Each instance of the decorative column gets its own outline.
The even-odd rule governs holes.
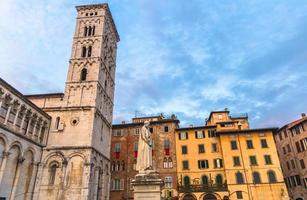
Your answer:
[[[9,199],[12,200],[16,199],[15,198],[15,195],[17,187],[19,181],[20,175],[21,164],[24,162],[25,158],[22,157],[18,159],[16,170],[14,179],[13,184],[13,186],[11,194]]]
[[[36,131],[37,123],[38,125],[38,120],[39,120],[37,116],[35,122],[33,129],[31,138],[34,139]]]
[[[22,107],[20,105],[17,109],[17,111],[14,119],[13,126],[16,126],[17,121],[19,114],[21,111]]]
[[[21,123],[19,131],[22,131],[25,119],[27,114],[29,110],[24,109],[26,110],[24,111]]]
[[[31,123],[34,118],[35,117],[31,114],[29,114],[29,118],[26,132],[25,133],[26,136],[28,136],[29,128],[30,130]]]
[[[34,184],[36,180],[38,173],[38,168],[40,164],[40,162],[34,162],[32,163],[33,167],[33,171],[31,181],[30,181],[28,190],[26,195],[26,199],[24,200],[31,200],[34,194],[33,195],[34,188]]]
[[[91,171],[93,164],[90,162],[86,162],[84,165],[84,172],[83,172],[84,174],[82,182],[82,186],[81,199],[89,199],[89,195],[90,191],[89,192],[90,184]]]
[[[38,140],[42,125],[42,119],[43,118],[39,117],[36,122],[33,133],[33,135],[32,139],[34,139],[34,141],[40,141]],[[37,130],[36,130],[38,125],[39,129]]]
[[[2,155],[3,157],[2,162],[0,168],[0,184],[1,186],[2,179],[6,164],[8,157],[10,154],[11,153],[7,152],[3,151]]]
[[[4,123],[6,125],[9,118],[10,112],[13,104],[11,103],[8,104],[8,109],[6,115]]]

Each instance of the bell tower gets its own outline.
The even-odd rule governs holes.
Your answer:
[[[107,4],[95,4],[89,5],[76,6],[77,15],[75,32],[73,38],[72,48],[64,95],[53,97],[49,95],[45,96],[43,108],[52,118],[52,123],[47,145],[43,152],[43,161],[39,171],[37,185],[34,199],[47,199],[51,200],[56,199],[94,199],[101,200],[109,199],[110,167],[110,152],[112,125],[115,81],[116,60],[117,42],[119,42],[119,37],[111,14]]]

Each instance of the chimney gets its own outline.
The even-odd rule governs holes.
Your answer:
[[[303,118],[306,117],[306,113],[301,113],[301,117]]]
[[[226,111],[228,111],[228,108],[223,109]]]
[[[122,124],[125,124],[127,122],[123,121],[122,120]]]

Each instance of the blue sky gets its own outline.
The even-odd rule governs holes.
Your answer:
[[[300,113],[307,111],[307,42],[307,1],[282,1],[228,1],[198,0],[183,1],[115,0],[108,2],[121,38],[118,49],[114,121],[119,122],[134,117],[136,111],[145,115],[160,113],[170,114],[175,113],[181,121],[181,127],[189,124],[202,125],[210,111],[228,108],[233,114],[248,113],[252,127],[280,126],[300,117]],[[0,2],[0,76],[25,94],[56,92],[63,92],[75,23],[75,5],[102,2],[98,1],[72,0],[67,1],[57,0],[32,0],[22,1],[6,0]]]

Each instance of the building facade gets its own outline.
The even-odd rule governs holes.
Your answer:
[[[76,200],[83,199],[109,199],[110,167],[110,151],[112,126],[117,44],[119,37],[107,3],[90,5],[77,6],[77,16],[75,33],[73,39],[72,50],[64,93],[29,95],[24,96],[1,80],[0,139],[0,151],[4,156],[0,156],[0,196],[6,199],[24,199],[25,195],[29,199],[44,199],[49,200],[62,199]]]
[[[38,166],[41,160],[42,153],[43,149],[46,145],[50,125],[51,117],[44,112],[32,103],[19,92],[3,80],[0,77],[0,199],[14,199],[18,200],[31,199],[34,189]]]
[[[250,129],[247,115],[244,115],[235,117],[230,115],[228,110],[211,113],[207,121],[205,126],[197,127],[188,127],[176,129],[176,144],[177,166],[178,185],[179,199],[211,200],[232,199],[257,200],[270,199],[274,200],[287,199],[287,190],[283,178],[281,169],[273,136],[273,132],[278,129],[274,128]]]
[[[307,199],[307,167],[306,169],[307,161],[307,116],[303,113],[301,118],[284,126],[277,131],[274,137],[275,137],[276,144],[283,172],[284,178],[286,184],[288,189],[289,195],[293,200],[300,200]]]
[[[111,192],[110,197],[112,200],[133,199],[133,188],[130,183],[137,173],[136,168],[135,170],[138,151],[138,145],[139,135],[141,128],[144,124],[145,120],[150,121],[150,131],[152,132],[153,142],[153,163],[155,168],[159,173],[165,184],[162,190],[162,199],[171,199],[177,195],[177,176],[176,169],[177,163],[176,163],[175,140],[175,130],[178,126],[179,121],[174,115],[170,117],[166,117],[162,116],[144,117],[133,118],[131,123],[124,122],[121,124],[117,124],[113,125],[113,129],[111,151],[111,169],[112,173],[111,182]]]

